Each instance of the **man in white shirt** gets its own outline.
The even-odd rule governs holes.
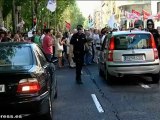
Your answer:
[[[43,33],[40,38],[41,43],[43,46],[43,40],[46,34],[44,29],[43,32]]]
[[[98,63],[98,57],[100,52],[101,44],[100,38],[98,32],[98,31],[99,30],[95,29],[93,34],[94,48],[95,53],[93,61],[96,63]]]
[[[74,55],[73,54],[73,46],[74,45],[70,44],[69,49],[69,63],[71,68],[77,67],[76,66],[76,65],[73,60]],[[73,34],[77,33],[77,29],[74,29],[72,33],[69,37],[70,40],[71,38],[73,35]]]

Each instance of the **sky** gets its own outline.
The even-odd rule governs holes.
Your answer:
[[[93,15],[94,9],[97,7],[95,6],[99,6],[101,1],[90,1],[92,0],[89,1],[77,0],[77,4],[80,9],[80,10],[84,16],[85,17],[87,18],[89,15],[89,14]]]

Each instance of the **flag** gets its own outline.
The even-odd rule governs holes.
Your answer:
[[[142,10],[143,14],[143,19],[148,19],[151,15],[151,14],[144,10]]]
[[[132,10],[132,13],[125,11],[125,15],[127,18],[128,19],[139,20],[141,17],[140,13],[134,10]]]
[[[66,21],[65,20],[66,25],[66,29],[70,30],[69,29],[71,28],[71,24]]]
[[[140,12],[137,11],[132,9],[132,13],[133,13],[139,17],[141,16]]]
[[[137,11],[132,9],[132,13],[134,17],[133,19],[138,20],[141,18],[141,13]]]
[[[51,11],[52,12],[54,12],[56,9],[56,0],[48,0],[47,7],[47,9]]]
[[[93,28],[94,27],[94,23],[92,18],[90,14],[88,17],[88,26],[89,28]]]
[[[115,15],[113,14],[110,18],[108,22],[108,26],[112,29],[118,29],[119,31],[118,25],[115,20]]]
[[[28,37],[32,37],[33,36],[32,32],[35,31],[36,31],[36,24],[28,33]]]
[[[92,17],[91,19],[91,15],[89,15],[88,17],[88,21],[90,24]]]
[[[136,15],[132,13],[125,11],[125,15],[127,19],[134,19]]]
[[[155,18],[153,19],[160,20],[160,13],[156,14],[158,15],[152,16]]]
[[[8,32],[8,29],[2,26],[0,26],[0,31],[3,31]]]

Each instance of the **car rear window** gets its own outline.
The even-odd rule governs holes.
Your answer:
[[[31,48],[26,46],[27,47],[23,46],[24,47],[18,46],[1,46],[0,49],[0,66],[20,66],[31,65],[32,63],[32,55]]]
[[[118,50],[134,49],[147,49],[151,48],[150,41],[151,37],[150,34],[124,34],[122,35],[118,35],[114,36],[115,49]]]

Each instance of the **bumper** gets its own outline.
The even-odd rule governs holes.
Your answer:
[[[42,95],[37,97],[25,99],[23,100],[18,100],[13,102],[12,100],[12,102],[4,101],[0,101],[0,109],[1,107],[0,111],[1,115],[19,115],[23,117],[27,117],[31,116],[29,117],[40,115],[42,115],[48,112],[48,100],[49,96],[48,92],[47,92]]]
[[[138,66],[139,65],[135,66],[134,65],[126,66],[119,66],[121,65],[113,66],[109,65],[107,69],[110,74],[114,76],[115,76],[119,77],[117,76],[132,75],[136,75],[155,74],[159,73],[160,69],[160,68],[159,64],[155,64],[157,65],[146,65],[142,66],[144,65]]]

